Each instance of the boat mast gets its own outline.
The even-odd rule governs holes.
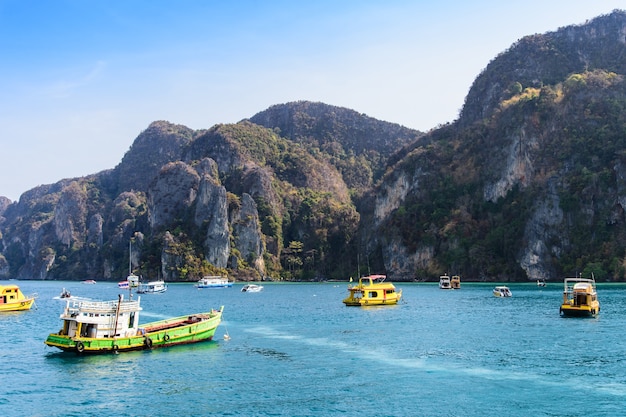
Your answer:
[[[117,330],[119,314],[121,306],[122,300],[122,295],[120,294],[118,294],[118,301],[116,310],[115,323],[114,328],[113,339],[115,340],[117,334]]]

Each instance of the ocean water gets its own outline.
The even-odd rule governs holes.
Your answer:
[[[544,289],[531,284],[510,285],[514,297],[502,300],[491,295],[492,284],[463,283],[461,291],[439,290],[436,284],[395,284],[403,290],[403,302],[396,306],[361,308],[343,306],[341,301],[347,294],[345,283],[267,283],[261,293],[240,293],[241,283],[226,289],[196,289],[190,284],[170,284],[166,294],[143,294],[141,323],[225,306],[223,321],[212,342],[116,355],[81,356],[44,346],[45,336],[61,327],[59,317],[65,302],[55,299],[65,286],[75,295],[107,300],[118,297],[116,283],[81,284],[76,282],[18,281],[24,293],[38,292],[35,310],[0,314],[0,412],[2,416],[438,416],[619,416],[626,411],[626,284],[598,285],[601,314],[595,319],[560,318],[561,284],[550,283]]]

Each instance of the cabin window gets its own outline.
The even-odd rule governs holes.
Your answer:
[[[368,297],[373,298],[379,297],[378,296],[377,291],[370,291]]]
[[[128,327],[131,328],[135,327],[134,326],[135,316],[135,312],[131,312],[130,314]]]
[[[394,293],[394,290],[392,289],[388,289],[387,291],[386,289],[386,294],[390,294]]]

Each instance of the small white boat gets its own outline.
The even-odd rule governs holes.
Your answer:
[[[59,298],[70,298],[71,296],[71,295],[70,291],[65,288],[63,288],[61,294],[60,293]]]
[[[493,295],[497,297],[512,297],[512,293],[508,287],[504,286],[496,286],[493,290]]]
[[[439,277],[439,288],[442,289],[452,289],[450,277],[446,274]]]
[[[157,281],[152,281],[145,283],[140,282],[137,289],[137,293],[142,294],[147,294],[162,293],[167,290],[167,284],[162,280],[155,280]]]
[[[199,288],[219,288],[232,287],[233,283],[228,280],[228,278],[220,276],[205,276],[197,282],[196,287]]]
[[[96,284],[96,281],[92,279],[90,279],[82,281],[83,284]]]
[[[546,284],[545,280],[541,279],[543,280],[537,280],[536,282],[538,287],[545,287],[546,285]]]
[[[241,292],[259,292],[263,290],[263,286],[255,284],[247,284],[242,287]]]

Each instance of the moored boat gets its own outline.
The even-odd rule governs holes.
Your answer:
[[[223,308],[216,310],[177,317],[139,325],[140,305],[140,298],[124,300],[123,295],[119,295],[118,300],[111,301],[67,300],[64,311],[60,316],[64,326],[57,332],[50,334],[45,341],[46,345],[66,351],[82,354],[99,353],[114,353],[163,347],[211,340],[221,320]]]
[[[156,281],[152,281],[144,283],[140,282],[137,289],[137,293],[143,294],[160,293],[164,293],[167,289],[167,284],[162,280],[158,280]]]
[[[247,284],[242,287],[241,292],[259,292],[263,290],[263,286],[255,284]]]
[[[384,305],[390,305],[397,304],[400,300],[402,296],[402,290],[397,291],[392,282],[385,282],[386,275],[371,275],[360,278],[358,284],[354,286],[350,285],[348,286],[349,295],[342,302],[347,306],[361,306]]]
[[[233,283],[229,281],[227,277],[219,276],[205,276],[197,282],[196,287],[199,288],[219,288],[232,287]]]
[[[59,298],[70,298],[71,296],[71,292],[65,288],[63,288],[61,294],[60,292]]]
[[[540,279],[542,280],[537,280],[536,283],[538,287],[545,287],[546,285],[546,283],[544,279]]]
[[[90,285],[96,284],[96,281],[92,279],[90,279],[82,281],[83,284],[92,284]]]
[[[442,289],[450,289],[452,288],[451,285],[450,277],[446,274],[439,277],[439,288]]]
[[[560,314],[563,316],[578,317],[595,317],[600,311],[600,306],[597,295],[595,279],[579,278],[565,278],[564,282],[563,301],[560,308]]]
[[[0,312],[30,310],[37,297],[37,294],[33,294],[28,296],[24,295],[19,286],[12,284],[7,285],[0,285]]]
[[[496,286],[493,290],[493,295],[497,297],[512,297],[512,293],[508,287],[504,286]]]
[[[451,277],[451,285],[452,289],[460,289],[461,287],[461,279],[459,275],[455,275]]]

